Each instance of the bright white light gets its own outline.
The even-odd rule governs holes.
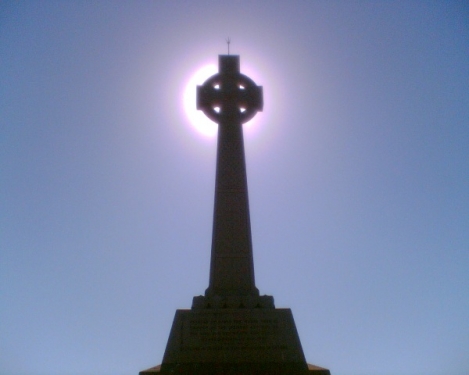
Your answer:
[[[201,134],[208,137],[214,137],[217,133],[218,125],[207,117],[203,112],[196,109],[196,89],[197,85],[202,85],[205,81],[207,79],[218,72],[217,66],[212,64],[213,65],[205,65],[194,73],[189,80],[184,90],[183,101],[184,110],[191,125]]]

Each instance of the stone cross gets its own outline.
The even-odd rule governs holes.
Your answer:
[[[263,109],[262,87],[256,85],[252,79],[240,73],[240,65],[239,56],[227,55],[219,55],[219,73],[211,77],[201,86],[197,86],[197,109],[201,110],[212,120],[218,123],[218,142],[214,213],[209,287],[205,293],[206,297],[249,296],[256,297],[260,294],[255,284],[247,183],[242,124],[253,118],[257,112]]]

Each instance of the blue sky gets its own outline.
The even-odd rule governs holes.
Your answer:
[[[0,375],[87,374],[132,374],[161,362],[175,310],[190,307],[192,296],[202,294],[208,285],[215,169],[216,139],[201,136],[188,121],[181,102],[184,89],[194,72],[226,51],[225,37],[231,36],[231,52],[241,56],[241,68],[264,87],[265,108],[245,137],[257,288],[275,298],[277,307],[291,307],[308,362],[330,368],[333,375],[467,375],[469,368],[469,9],[465,1],[252,1],[20,2],[4,1],[0,9]]]

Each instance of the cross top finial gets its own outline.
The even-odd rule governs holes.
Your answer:
[[[227,45],[228,49],[228,56],[230,53],[230,45],[231,41],[229,36],[226,40]]]

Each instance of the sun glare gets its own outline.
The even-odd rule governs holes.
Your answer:
[[[205,81],[207,79],[218,72],[217,66],[213,64],[209,65],[205,65],[194,73],[186,85],[184,92],[183,104],[186,115],[191,125],[201,134],[208,137],[214,137],[217,133],[217,129],[218,125],[205,116],[203,112],[196,109],[196,89],[197,85],[202,85]]]

